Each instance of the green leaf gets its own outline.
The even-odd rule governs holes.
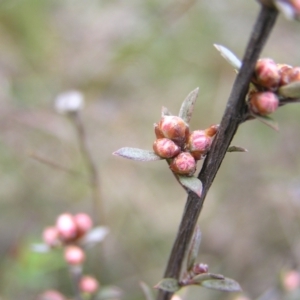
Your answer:
[[[101,287],[101,288],[98,294],[97,293],[96,299],[101,300],[110,300],[108,299],[116,300],[121,298],[123,293],[121,289],[115,286],[104,286],[106,287]]]
[[[236,146],[230,146],[227,150],[227,152],[248,152],[248,150],[242,147]]]
[[[196,88],[196,89],[189,93],[188,95],[183,102],[180,109],[179,114],[178,116],[184,120],[188,125],[190,122],[194,108],[194,105],[199,93],[199,88]]]
[[[162,290],[169,292],[175,292],[179,290],[180,288],[180,286],[177,280],[173,278],[163,278],[158,284],[154,286],[154,288]]]
[[[279,94],[280,95],[287,98],[300,98],[300,83],[299,81],[295,81],[295,82],[290,83],[279,88],[278,92]]]
[[[112,155],[120,156],[125,158],[134,160],[139,161],[155,161],[163,159],[157,155],[152,151],[140,149],[138,148],[124,147],[112,153],[114,154]]]
[[[145,299],[148,300],[154,300],[154,296],[149,286],[145,283],[141,281],[140,283],[139,283],[142,290],[145,296]]]
[[[196,226],[194,231],[193,235],[189,249],[187,260],[187,271],[189,271],[192,269],[198,255],[200,245],[201,241],[201,232],[199,226]]]
[[[204,274],[200,274],[193,277],[192,280],[193,284],[198,284],[196,285],[202,284],[203,281],[210,280],[223,280],[226,278],[222,275],[220,274],[206,273],[202,273]]]
[[[279,131],[279,127],[277,122],[268,116],[264,116],[252,113],[251,114],[251,115],[261,122],[270,127],[276,131]]]
[[[225,59],[231,66],[233,66],[236,71],[239,71],[242,65],[242,63],[235,54],[225,47],[221,45],[215,44],[214,45],[215,47]]]
[[[226,278],[222,279],[217,279],[205,280],[200,283],[201,286],[211,289],[222,291],[233,292],[237,292],[241,291],[241,288],[239,284],[234,280],[229,278]]]
[[[202,182],[197,178],[192,176],[192,177],[185,176],[179,175],[177,175],[179,181],[182,185],[183,186],[189,190],[194,192],[195,193],[200,197],[202,192]]]

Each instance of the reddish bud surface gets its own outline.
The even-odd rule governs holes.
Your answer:
[[[157,139],[164,138],[164,136],[159,127],[158,124],[155,123],[154,126],[155,134]]]
[[[290,0],[290,3],[294,9],[296,14],[300,14],[300,0]]]
[[[154,152],[159,156],[163,158],[170,158],[174,157],[180,153],[181,149],[178,145],[176,145],[172,140],[165,138],[161,138],[163,139],[158,139],[154,142],[153,147]]]
[[[56,222],[56,227],[59,233],[61,238],[65,241],[69,241],[74,240],[77,236],[77,227],[74,220],[73,216],[70,214],[66,213],[59,216]]]
[[[185,141],[189,131],[189,127],[188,126],[184,121],[184,120],[177,116],[165,116],[164,115],[158,124],[158,128],[157,131],[161,132],[164,137],[170,139],[180,146],[184,144]]]
[[[285,289],[285,290],[290,291],[290,292],[295,290],[299,288],[300,286],[300,273],[297,271],[293,270],[288,272],[283,276],[283,285]]]
[[[212,142],[212,138],[206,135],[205,131],[203,130],[197,130],[192,132],[189,136],[188,141],[188,149],[194,158],[197,160],[201,159],[203,155],[205,155],[210,148]]]
[[[292,66],[285,64],[278,64],[277,66],[279,71],[280,77],[280,82],[279,84],[280,86],[288,84],[290,81],[289,69],[290,71],[292,68]]]
[[[287,82],[288,83],[294,82],[296,81],[300,81],[300,67],[293,67],[288,70],[287,70],[286,74],[287,80],[286,78]]]
[[[209,128],[205,129],[205,134],[210,137],[214,137],[217,132],[219,128],[219,124],[214,124],[216,125],[211,125]]]
[[[188,152],[181,152],[179,155],[174,158],[170,165],[170,168],[174,173],[184,175],[191,176],[195,173],[196,169],[196,163],[194,157]]]
[[[37,300],[64,300],[66,299],[62,294],[57,291],[53,290],[50,290],[46,291],[42,294],[38,296]]]
[[[83,276],[80,281],[79,283],[79,287],[82,292],[91,294],[95,293],[98,289],[99,288],[99,284],[97,280],[94,277],[90,276]]]
[[[93,226],[92,220],[90,216],[84,213],[79,213],[73,216],[74,220],[74,221],[76,225],[79,237],[80,236],[81,236],[88,232]]]
[[[64,257],[67,263],[71,265],[80,265],[84,262],[85,258],[85,254],[83,250],[80,247],[72,245],[65,248]]]
[[[43,239],[45,243],[46,244],[51,247],[54,247],[59,245],[60,243],[59,237],[59,233],[56,227],[47,227],[43,232]]]
[[[199,263],[201,264],[195,264],[193,267],[193,271],[195,275],[201,274],[203,273],[207,273],[208,271],[208,266],[209,265],[205,264]]]
[[[264,87],[271,88],[275,88],[279,85],[280,79],[280,74],[276,63],[272,59],[268,58],[262,58],[264,59],[259,59],[256,64],[255,70],[256,82],[260,85]]]
[[[250,103],[250,108],[253,112],[264,116],[272,113],[275,112],[278,107],[279,103],[279,101],[277,97],[274,93],[270,92],[256,92],[251,95],[250,96],[249,105]]]

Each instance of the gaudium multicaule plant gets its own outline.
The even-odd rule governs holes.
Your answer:
[[[171,170],[180,184],[188,191],[192,191],[201,196],[202,185],[200,180],[193,176],[196,170],[196,166],[197,162],[205,157],[211,146],[212,141],[218,130],[218,125],[213,125],[204,130],[199,130],[191,131],[189,125],[192,115],[195,102],[198,95],[199,87],[189,94],[183,102],[180,109],[178,116],[172,115],[166,107],[163,107],[160,121],[154,125],[154,129],[156,137],[153,146],[153,151],[127,147],[121,148],[112,154],[130,159],[141,161],[149,161],[166,160]]]

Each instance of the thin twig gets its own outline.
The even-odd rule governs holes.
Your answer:
[[[80,150],[85,161],[89,172],[90,180],[90,184],[92,189],[93,197],[93,207],[94,217],[96,225],[104,225],[105,223],[103,204],[100,193],[100,177],[98,172],[97,167],[94,161],[88,146],[87,141],[85,129],[79,112],[75,112],[70,115],[75,125],[77,132],[79,142]]]
[[[79,283],[82,276],[82,269],[80,265],[80,267],[76,266],[69,266],[69,272],[71,279],[71,280],[73,287],[75,300],[83,300],[83,298],[81,295],[81,293],[79,287]]]
[[[246,109],[245,99],[256,62],[263,47],[275,23],[278,12],[274,9],[268,7],[262,6],[250,38],[243,61],[242,67],[236,78],[222,119],[218,133],[206,158],[198,177],[203,182],[203,190],[200,198],[195,194],[191,192],[189,193],[186,204],[175,242],[172,249],[164,276],[179,279],[181,271],[181,267],[195,227],[202,208],[203,203],[207,193],[216,175],[224,157],[232,139],[236,132],[239,125],[244,121]],[[172,293],[161,291],[158,292],[157,300],[168,300],[172,298]]]

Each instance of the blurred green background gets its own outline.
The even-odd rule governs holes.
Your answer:
[[[43,228],[53,224],[61,212],[92,212],[91,190],[85,179],[88,175],[86,166],[80,153],[75,129],[67,118],[56,113],[53,107],[54,99],[61,93],[75,88],[85,95],[86,104],[82,114],[90,148],[101,176],[101,194],[110,233],[101,247],[89,250],[85,272],[97,276],[102,285],[116,285],[122,289],[126,300],[144,299],[138,283],[142,280],[152,286],[161,280],[187,197],[164,163],[139,163],[112,156],[112,152],[123,146],[151,149],[154,138],[153,123],[159,121],[161,106],[166,106],[175,113],[188,93],[199,85],[200,92],[191,125],[193,129],[203,129],[220,121],[236,74],[213,47],[213,43],[223,44],[241,57],[259,9],[257,1],[187,1],[133,0],[129,1],[27,0],[1,0],[0,5],[0,279],[0,299],[33,299],[45,289],[56,288],[71,298],[72,290],[67,272],[59,251],[51,254],[32,253],[29,246],[34,242],[40,242]],[[274,285],[281,270],[300,267],[300,138],[300,105],[287,105],[273,115],[281,126],[278,133],[256,121],[246,123],[240,128],[232,144],[247,148],[249,153],[231,153],[227,155],[208,195],[199,222],[203,237],[198,261],[209,264],[211,272],[223,274],[239,281],[245,292],[252,300]],[[299,23],[290,22],[280,17],[262,56],[271,57],[278,62],[299,65]],[[195,288],[187,291],[184,299],[233,299],[235,295]],[[74,176],[31,158],[32,154],[77,172],[82,176]]]

